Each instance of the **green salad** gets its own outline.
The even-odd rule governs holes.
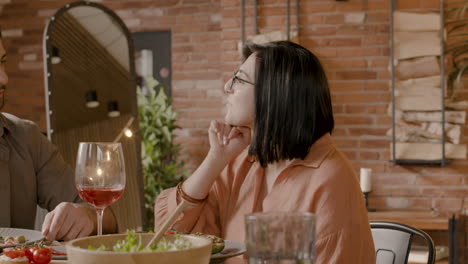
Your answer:
[[[130,230],[124,240],[119,240],[111,249],[103,245],[97,248],[90,246],[87,248],[90,250],[104,251],[125,252],[146,252],[171,251],[188,249],[192,247],[192,244],[188,240],[184,238],[179,235],[175,235],[175,240],[168,240],[165,238],[163,238],[156,244],[151,245],[151,247],[147,248],[143,244],[140,237],[135,234],[134,230]]]

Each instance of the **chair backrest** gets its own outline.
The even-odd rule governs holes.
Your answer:
[[[423,238],[428,248],[428,264],[434,264],[435,258],[434,243],[428,234],[421,230],[403,224],[391,222],[375,221],[377,222],[370,222],[371,229],[374,242],[376,257],[376,264],[407,264],[412,241],[414,234]]]

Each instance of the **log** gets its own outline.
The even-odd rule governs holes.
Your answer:
[[[410,79],[401,81],[396,81],[395,84],[395,88],[400,89],[408,88],[416,86],[435,87],[440,87],[441,81],[441,76],[439,75],[434,75],[436,76],[431,76],[427,77]]]
[[[395,95],[400,97],[413,96],[419,97],[420,96],[439,96],[439,99],[442,95],[442,90],[439,88],[431,88],[423,86],[413,86],[415,87],[400,89],[395,89]]]
[[[446,101],[446,107],[451,109],[458,110],[463,110],[468,108],[468,101],[457,101],[459,102]]]
[[[406,123],[407,122],[399,122],[395,128],[395,133],[397,141],[406,142],[440,142],[442,138],[442,127],[441,123],[433,122],[424,122],[418,125]],[[460,143],[461,127],[460,125],[456,125],[447,123],[445,125],[446,136],[446,140],[451,143],[458,144]],[[392,131],[391,129],[387,131],[387,135],[391,136]]]
[[[396,133],[395,137],[396,141],[401,142],[410,142],[414,143],[418,142],[425,143],[438,143],[442,141],[440,139],[436,139],[428,138],[415,134],[407,133],[402,133],[398,132],[400,133]]]
[[[442,103],[440,94],[438,95],[410,96],[395,96],[395,105],[396,109],[406,111],[440,111],[442,108]]]
[[[408,124],[404,122],[399,122],[399,123],[395,125],[395,135],[396,141],[401,142],[432,142],[437,143],[441,141],[441,137],[426,137],[421,134],[426,132],[424,131],[420,131],[423,133],[419,133],[420,129],[419,126],[415,125]],[[386,133],[387,136],[392,136],[392,129],[388,129]]]
[[[260,34],[248,37],[247,41],[257,44],[264,44],[269,42],[287,40],[287,36],[286,32],[282,31],[274,31],[268,33]],[[291,32],[291,41],[298,43],[297,36],[297,32]]]
[[[274,31],[269,33],[259,34],[247,37],[246,41],[249,42],[257,44],[264,44],[270,42],[287,40],[287,33],[283,31]],[[299,38],[298,33],[297,31],[293,31],[291,32],[290,33],[290,41],[299,44]],[[238,52],[242,55],[243,44],[242,41],[238,41],[237,46]]]
[[[438,57],[434,56],[424,57],[399,61],[395,68],[396,72],[397,79],[404,80],[418,78],[427,77],[436,75],[440,75],[440,70]]]
[[[442,114],[439,110],[435,112],[404,112],[402,115],[402,119],[406,121],[413,122],[423,121],[430,122],[442,122]],[[447,122],[459,124],[465,124],[466,115],[466,111],[445,111],[445,121]]]
[[[394,42],[395,44],[395,59],[406,59],[418,57],[431,56],[439,56],[441,53],[441,44],[439,32],[395,32]]]
[[[393,13],[394,25],[394,30],[397,31],[440,31],[440,15],[435,13],[426,13],[424,14],[396,11]]]
[[[445,124],[445,129],[446,137],[448,141],[455,144],[460,144],[461,127],[460,125],[456,125],[448,123]],[[428,134],[433,135],[437,135],[438,139],[442,137],[442,124],[437,122],[425,122],[423,123],[422,123],[420,128],[428,133]]]
[[[395,155],[396,159],[415,160],[442,160],[442,143],[417,143],[397,142],[395,146],[396,147],[396,151]],[[445,145],[445,154],[446,158],[451,159],[466,159],[467,148],[466,145],[459,145],[447,143]],[[392,145],[390,149],[393,150]]]

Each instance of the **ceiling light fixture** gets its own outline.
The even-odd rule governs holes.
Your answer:
[[[99,102],[97,98],[97,94],[95,90],[90,90],[85,93],[86,106],[88,108],[95,108],[99,106]]]
[[[120,116],[120,110],[119,112],[118,102],[116,101],[110,101],[108,104],[108,116],[111,117],[116,117]]]
[[[52,48],[51,55],[52,53],[51,59],[51,63],[54,64],[59,64],[61,62],[61,58],[59,53],[59,49],[55,46],[52,46]]]

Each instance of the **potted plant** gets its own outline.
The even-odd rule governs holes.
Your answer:
[[[147,76],[142,79],[143,84],[137,92],[139,118],[142,141],[142,162],[144,182],[145,203],[147,222],[147,229],[152,231],[154,224],[154,203],[157,196],[163,190],[174,186],[187,174],[182,170],[184,162],[176,160],[179,152],[180,146],[173,143],[173,131],[179,127],[175,125],[177,114],[172,108],[170,99],[166,96],[163,86],[151,76]]]
[[[459,2],[448,4],[445,8],[446,20],[445,18],[446,40],[446,47],[445,51],[448,63],[447,76],[447,88],[451,101],[456,101],[457,91],[463,88],[466,81],[464,78],[468,72],[468,17],[467,13],[468,5],[468,0],[464,0]]]

